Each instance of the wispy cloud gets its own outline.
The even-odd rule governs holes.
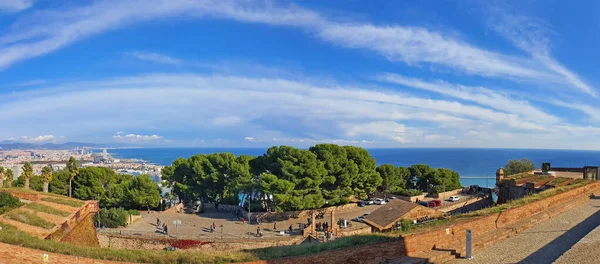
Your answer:
[[[411,88],[428,91],[458,99],[476,103],[480,105],[492,108],[499,111],[506,112],[518,115],[522,118],[532,121],[538,120],[551,123],[555,123],[559,121],[558,117],[547,113],[533,106],[528,102],[524,100],[516,98],[512,98],[504,94],[498,93],[490,89],[483,87],[470,87],[462,85],[453,84],[439,80],[430,82],[419,79],[406,77],[401,75],[388,73],[377,76],[376,79],[383,81],[402,85]]]
[[[552,26],[545,21],[534,17],[525,16],[507,7],[492,6],[487,8],[488,14],[487,18],[489,26],[520,49],[530,54],[534,60],[539,62],[549,71],[558,77],[554,80],[571,87],[596,97],[596,90],[583,80],[578,75],[567,68],[552,57],[549,45],[550,39],[549,35],[552,34]]]
[[[1,1],[0,2],[0,13],[5,12],[17,12],[22,11],[29,8],[33,5],[33,0],[3,0]]]
[[[508,55],[478,47],[464,40],[425,28],[399,25],[378,25],[366,23],[337,22],[333,19],[327,18],[314,11],[291,4],[283,4],[265,0],[225,1],[210,0],[200,1],[170,0],[128,1],[106,1],[97,1],[90,5],[74,7],[63,10],[39,11],[21,17],[13,26],[13,30],[0,38],[0,69],[8,67],[17,62],[52,52],[85,38],[140,22],[177,16],[198,17],[208,17],[234,20],[249,23],[257,23],[300,28],[318,38],[342,47],[370,50],[392,61],[415,65],[427,64],[444,67],[463,73],[491,77],[569,84],[589,94],[595,94],[594,89],[575,74],[543,52],[544,42],[537,45],[530,45],[533,40],[538,40],[537,35],[523,37],[528,30],[520,28],[521,24],[516,22],[509,23],[510,19],[500,19],[503,26],[495,28],[514,42],[516,46],[526,49],[532,53],[532,57]],[[160,54],[138,52],[133,54],[139,59],[173,65],[181,64],[181,60]]]
[[[334,139],[350,142],[379,142],[380,146],[397,146],[401,144],[420,146],[436,139],[435,135],[444,135],[457,139],[443,144],[463,146],[478,146],[525,147],[532,144],[526,142],[533,136],[543,138],[560,137],[560,131],[567,127],[585,137],[586,133],[593,134],[596,128],[571,124],[555,119],[530,120],[533,117],[450,100],[433,100],[384,89],[376,91],[358,86],[335,84],[325,86],[309,82],[272,78],[258,78],[237,76],[162,74],[141,76],[127,77],[85,83],[87,90],[71,90],[68,83],[60,85],[61,89],[36,97],[24,97],[0,103],[0,121],[14,132],[35,130],[44,131],[53,124],[68,119],[78,119],[77,124],[61,123],[61,131],[78,131],[69,138],[90,133],[102,134],[111,131],[129,131],[143,128],[155,131],[154,135],[126,134],[121,132],[114,135],[114,139],[147,140],[161,139],[161,134],[178,134],[181,140],[201,138],[214,141],[214,137],[229,139],[250,137],[265,144],[276,137],[278,144],[284,144],[284,139],[296,138],[321,142]],[[492,135],[505,135],[501,133],[518,135],[516,139],[499,143]],[[45,116],[44,120],[36,123],[22,123],[38,116]],[[215,122],[229,125],[226,129],[208,126]],[[90,107],[101,104],[105,107]],[[165,122],[173,125],[164,126]]]
[[[173,57],[161,54],[149,52],[134,51],[130,54],[136,59],[144,61],[157,63],[171,65],[181,65],[182,61]]]

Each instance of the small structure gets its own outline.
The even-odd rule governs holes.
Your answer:
[[[373,228],[379,231],[389,231],[399,222],[405,219],[414,220],[424,217],[435,218],[442,216],[444,214],[439,211],[413,203],[397,199],[393,199],[388,203],[381,206],[363,219],[364,222]]]
[[[496,182],[497,184],[501,182],[504,178],[505,174],[504,175],[504,170],[501,168],[499,168],[496,172]]]

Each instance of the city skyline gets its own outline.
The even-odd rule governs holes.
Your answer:
[[[595,33],[599,28],[592,3],[566,3],[558,1],[511,1],[467,2],[438,1],[433,5],[424,2],[354,1],[188,1],[179,0],[58,2],[35,0],[12,0],[0,4],[0,104],[0,142],[34,144],[76,142],[155,147],[263,147],[275,145],[309,146],[320,143],[350,144],[373,148],[392,147],[442,147],[600,149],[594,139],[600,134],[600,110],[597,106],[597,71],[593,64],[600,56],[593,48],[600,40]]]

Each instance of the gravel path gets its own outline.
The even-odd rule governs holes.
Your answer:
[[[560,263],[600,263],[600,217],[600,200],[592,199],[580,206],[571,209],[549,220],[516,235],[474,252],[474,258],[470,260],[458,259],[450,263]]]

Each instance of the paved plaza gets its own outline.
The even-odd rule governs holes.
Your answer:
[[[154,237],[166,236],[160,230],[156,228],[156,221],[157,217],[168,226],[168,234],[170,238],[193,239],[227,239],[231,240],[246,239],[289,239],[290,235],[288,231],[289,226],[292,225],[293,229],[293,235],[300,235],[299,226],[300,223],[307,223],[307,219],[294,218],[284,221],[277,221],[277,230],[274,230],[274,222],[261,223],[260,227],[263,234],[263,238],[259,238],[256,234],[258,225],[254,222],[250,225],[243,223],[235,213],[222,212],[214,210],[209,210],[200,214],[188,214],[172,212],[149,212],[141,211],[142,219],[136,221],[132,224],[125,228],[109,229],[103,230],[98,232],[111,233],[119,233],[125,235],[145,236]],[[379,207],[378,205],[370,205],[363,207],[359,207],[352,210],[340,213],[336,213],[336,219],[343,218],[349,221],[368,212],[371,212]],[[351,221],[351,229],[358,229],[366,226],[365,224]],[[329,216],[325,214],[325,219],[316,219],[316,222],[328,222]],[[210,232],[210,227],[214,222],[217,227],[214,232]],[[174,220],[178,220],[182,223],[177,227],[174,224]],[[283,235],[279,232],[283,230],[286,232]]]
[[[525,231],[506,239],[474,252],[474,258],[470,260],[458,259],[451,263],[526,263],[600,263],[600,199],[592,199],[579,206],[568,210],[563,213]]]

